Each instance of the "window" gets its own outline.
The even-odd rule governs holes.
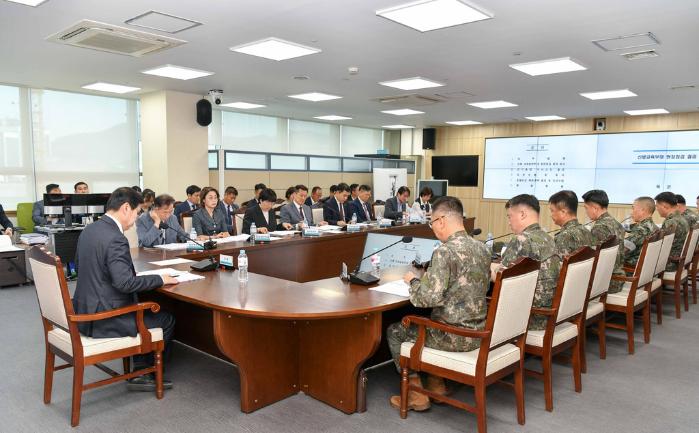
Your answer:
[[[372,160],[368,159],[350,158],[343,158],[343,172],[372,172]]]
[[[84,181],[89,184],[91,192],[110,192],[121,186],[139,184],[138,125],[137,102],[133,100],[36,89],[31,89],[32,132],[34,151],[35,177],[36,188],[40,194],[48,183],[58,183],[64,192],[71,193],[73,184],[78,181]]]
[[[340,151],[340,125],[294,120],[289,120],[289,152],[299,154],[334,155],[338,155]]]
[[[208,154],[208,168],[211,170],[216,170],[219,168],[218,161],[218,151],[214,150],[215,151],[209,151]]]
[[[221,111],[221,129],[222,139],[221,144],[224,149],[248,151],[253,150],[263,150],[267,152],[287,152],[287,120],[273,117],[250,114]],[[211,125],[208,130],[215,129]],[[219,144],[214,142],[209,144]]]
[[[247,153],[227,151],[225,153],[225,169],[237,169],[260,170],[268,170],[267,161],[267,154],[261,153]]]
[[[306,156],[301,156],[285,155],[272,154],[270,157],[270,170],[293,170],[306,171]]]
[[[342,162],[341,158],[314,157],[309,157],[309,171],[323,171],[342,172]]]
[[[375,155],[378,150],[382,148],[383,131],[378,129],[363,128],[347,126],[342,126],[342,156],[352,156],[360,154],[366,155],[369,154]]]
[[[6,210],[15,210],[17,203],[34,201],[35,192],[32,178],[33,172],[31,148],[30,141],[24,138],[28,133],[22,119],[23,106],[26,106],[28,95],[26,89],[7,86],[0,86],[0,202]]]

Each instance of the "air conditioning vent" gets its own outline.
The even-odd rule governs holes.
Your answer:
[[[373,99],[373,101],[399,108],[408,108],[418,106],[422,106],[431,105],[437,103],[444,102],[445,99],[434,96],[427,96],[416,94],[409,94],[407,95],[400,95]]]
[[[88,20],[84,20],[67,29],[50,36],[46,40],[78,47],[137,57],[171,48],[187,43],[186,41],[111,25]]]
[[[621,55],[628,60],[636,60],[650,58],[658,57],[659,55],[656,51],[652,50],[649,50],[645,51],[636,52],[621,54]]]

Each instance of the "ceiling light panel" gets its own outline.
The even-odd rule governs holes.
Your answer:
[[[97,82],[83,86],[81,87],[84,89],[105,92],[113,93],[122,94],[128,93],[136,91],[141,89],[139,87],[135,87],[115,84],[102,82]]]
[[[509,65],[509,67],[520,71],[531,76],[535,76],[569,72],[585,70],[588,69],[578,62],[568,57],[560,58]]]
[[[188,80],[212,75],[215,73],[206,71],[172,65],[168,64],[144,71],[141,72],[145,74],[183,80]]]
[[[304,100],[314,102],[328,101],[329,100],[340,99],[343,97],[334,95],[317,92],[312,92],[308,93],[292,95],[289,95],[290,98],[292,98]]]
[[[595,40],[591,42],[606,52],[610,51],[625,50],[656,45],[660,45],[660,42],[654,34],[650,32],[644,32],[646,33],[641,33],[615,37]]]
[[[534,116],[524,117],[527,119],[533,121],[550,121],[561,120],[565,120],[565,118],[560,116],[554,115],[545,115],[543,116]]]
[[[458,0],[422,0],[376,11],[377,15],[422,32],[434,30],[493,18],[493,15],[479,8],[467,4]]]
[[[634,97],[638,95],[628,89],[621,89],[619,90],[612,90],[606,91],[592,92],[580,93],[580,95],[584,97],[592,100],[615,99],[619,98]]]
[[[629,110],[625,111],[625,113],[632,116],[645,115],[664,114],[668,114],[669,112],[668,110],[661,108],[657,108],[655,109],[649,109],[633,110]]]
[[[172,34],[176,33],[201,25],[202,23],[192,20],[164,13],[151,10],[128,20],[124,23],[134,26],[151,29]]]
[[[34,7],[38,6],[47,1],[48,0],[7,0],[11,2]]]
[[[387,129],[410,129],[414,128],[414,126],[399,124],[395,124],[397,125],[386,125],[382,126],[382,128]]]
[[[265,39],[229,48],[232,51],[236,52],[278,61],[290,59],[318,53],[321,53],[320,49],[306,46],[277,38],[271,37]]]
[[[381,111],[382,113],[395,115],[399,116],[412,115],[420,114],[424,114],[424,112],[416,110],[410,109],[398,109],[394,110],[387,110]]]
[[[497,100],[495,101],[488,101],[471,103],[467,104],[478,108],[487,109],[502,108],[515,107],[519,105],[501,100]]]
[[[380,82],[379,84],[385,86],[391,87],[403,90],[415,90],[419,89],[439,87],[443,86],[445,84],[434,81],[420,77],[413,77],[409,78]]]
[[[235,102],[223,104],[221,104],[221,106],[239,109],[253,109],[266,107],[266,105],[250,103],[239,101],[240,102]]]
[[[462,120],[460,121],[450,121],[444,122],[451,125],[463,126],[470,125],[479,125],[483,123],[481,122],[470,120]]]
[[[353,118],[344,116],[336,115],[325,115],[323,116],[318,116],[314,117],[315,119],[331,121],[346,120],[350,120]]]

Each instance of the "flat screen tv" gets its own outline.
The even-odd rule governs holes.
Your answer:
[[[478,155],[461,155],[457,156],[432,156],[432,176],[436,179],[443,179],[448,180],[449,186],[461,186],[474,187],[478,186]]]

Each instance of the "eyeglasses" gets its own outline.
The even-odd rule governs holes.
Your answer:
[[[432,219],[428,224],[428,225],[431,229],[433,227],[433,223],[441,219],[446,217],[446,215],[443,215],[437,218]]]

